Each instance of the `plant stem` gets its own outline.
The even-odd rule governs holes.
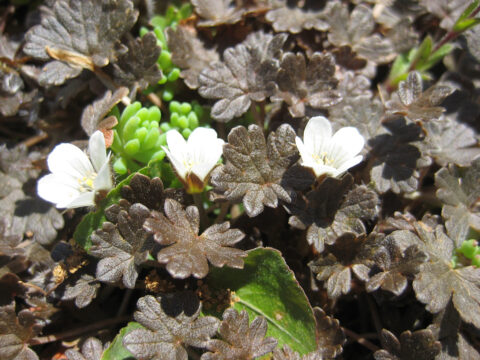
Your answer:
[[[367,340],[362,336],[344,327],[342,327],[342,328],[347,336],[353,339],[359,344],[365,347],[374,352],[375,352],[381,349],[380,348],[371,342]]]
[[[220,204],[220,211],[216,219],[215,220],[215,224],[218,224],[222,222],[227,214],[230,206],[229,202],[225,202]]]
[[[379,336],[381,335],[382,327],[382,326],[376,305],[372,299],[370,295],[366,295],[367,302],[371,313],[374,325],[378,335]]]
[[[40,134],[33,136],[27,139],[22,142],[22,145],[29,147],[33,146],[44,140],[48,138],[49,135],[45,132],[42,131]]]
[[[257,103],[253,102],[252,103],[250,108],[253,116],[257,125],[262,129],[262,131],[264,130],[264,126],[263,119],[261,116],[261,115],[257,110],[256,105],[257,107]]]
[[[125,311],[128,305],[130,299],[133,292],[133,289],[126,289],[126,290],[124,293],[121,304],[117,312],[116,317],[120,317]]]
[[[37,345],[49,343],[54,342],[68,338],[78,337],[79,336],[88,333],[95,332],[104,328],[107,328],[119,323],[126,322],[131,319],[130,315],[126,316],[118,317],[100,321],[96,323],[81,327],[81,328],[74,329],[55,334],[32,338],[29,342],[30,345]]]
[[[197,208],[198,208],[200,216],[200,222],[201,228],[207,228],[208,226],[208,220],[203,204],[202,193],[197,193],[192,195],[193,197],[194,203]]]

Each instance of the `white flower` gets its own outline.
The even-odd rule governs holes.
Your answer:
[[[306,167],[311,167],[317,177],[325,175],[336,177],[342,174],[350,168],[356,165],[362,161],[363,156],[358,155],[363,148],[365,142],[363,137],[355,127],[346,127],[339,129],[332,137],[332,128],[329,120],[322,116],[318,116],[310,119],[305,128],[303,141],[298,137],[296,137],[296,144],[301,156],[302,165]]]
[[[168,148],[164,147],[163,148],[178,176],[186,188],[189,193],[197,193],[202,191],[211,171],[215,166],[222,154],[224,141],[218,138],[215,130],[207,128],[197,127],[190,135],[187,142],[184,138],[177,130],[171,130],[167,132],[166,137]]]
[[[97,131],[90,137],[88,151],[91,159],[79,148],[71,144],[63,143],[57,145],[49,155],[47,159],[48,167],[51,173],[38,180],[37,188],[37,192],[40,197],[50,202],[55,203],[57,208],[75,208],[94,205],[95,193],[100,190],[110,190],[113,186],[112,178],[109,165],[109,156],[106,155],[105,140],[102,132]]]

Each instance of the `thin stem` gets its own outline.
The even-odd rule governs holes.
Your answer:
[[[208,226],[208,220],[203,204],[202,193],[195,193],[197,194],[193,194],[193,198],[195,206],[197,207],[199,211],[200,217],[201,228],[207,228]]]
[[[225,123],[220,122],[218,123],[217,124],[217,130],[220,138],[224,139],[225,141],[227,138],[227,136],[225,127]]]
[[[37,345],[49,343],[54,342],[68,338],[78,337],[84,334],[88,333],[95,332],[104,328],[108,328],[116,324],[129,321],[131,318],[130,314],[125,316],[119,317],[103,320],[93,324],[55,334],[39,337],[35,337],[29,341],[29,345]]]
[[[224,219],[227,214],[229,210],[230,206],[229,202],[225,202],[220,204],[220,211],[218,215],[215,220],[215,224],[218,224],[224,221]]]
[[[382,326],[376,305],[372,299],[369,295],[366,295],[367,302],[371,313],[374,325],[378,335],[379,336],[381,335],[382,327]]]
[[[34,136],[27,139],[22,142],[22,144],[28,147],[34,146],[35,145],[44,140],[48,138],[48,134],[47,133],[42,131],[40,134]]]
[[[360,335],[344,327],[342,327],[342,328],[347,336],[353,339],[359,344],[365,347],[374,352],[375,352],[381,349],[380,348]]]
[[[158,95],[154,93],[149,93],[147,96],[148,100],[153,103],[153,104],[159,108],[162,108],[162,101]]]
[[[132,294],[133,293],[133,289],[126,289],[126,290],[122,299],[122,301],[116,315],[118,317],[124,314],[124,312],[125,312]]]
[[[256,123],[262,130],[263,132],[264,125],[263,120],[260,113],[258,112],[256,107],[258,103],[252,102],[250,109],[251,109],[251,112],[254,118]]]

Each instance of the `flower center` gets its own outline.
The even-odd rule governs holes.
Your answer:
[[[184,159],[183,161],[183,165],[187,171],[187,172],[191,172],[190,171],[193,167],[195,165],[195,161],[192,159]]]
[[[94,191],[94,181],[97,176],[97,173],[93,172],[89,174],[88,175],[78,179],[79,187],[80,192],[89,192]]]
[[[313,154],[313,158],[318,164],[323,165],[329,166],[333,165],[334,161],[333,159],[329,158],[327,153],[325,152],[320,153],[322,154]]]

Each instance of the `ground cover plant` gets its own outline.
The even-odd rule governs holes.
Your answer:
[[[71,360],[234,359],[314,360],[341,359],[412,360],[480,359],[480,167],[479,126],[480,48],[480,0],[44,0],[11,0],[0,3],[0,360],[66,359]]]

